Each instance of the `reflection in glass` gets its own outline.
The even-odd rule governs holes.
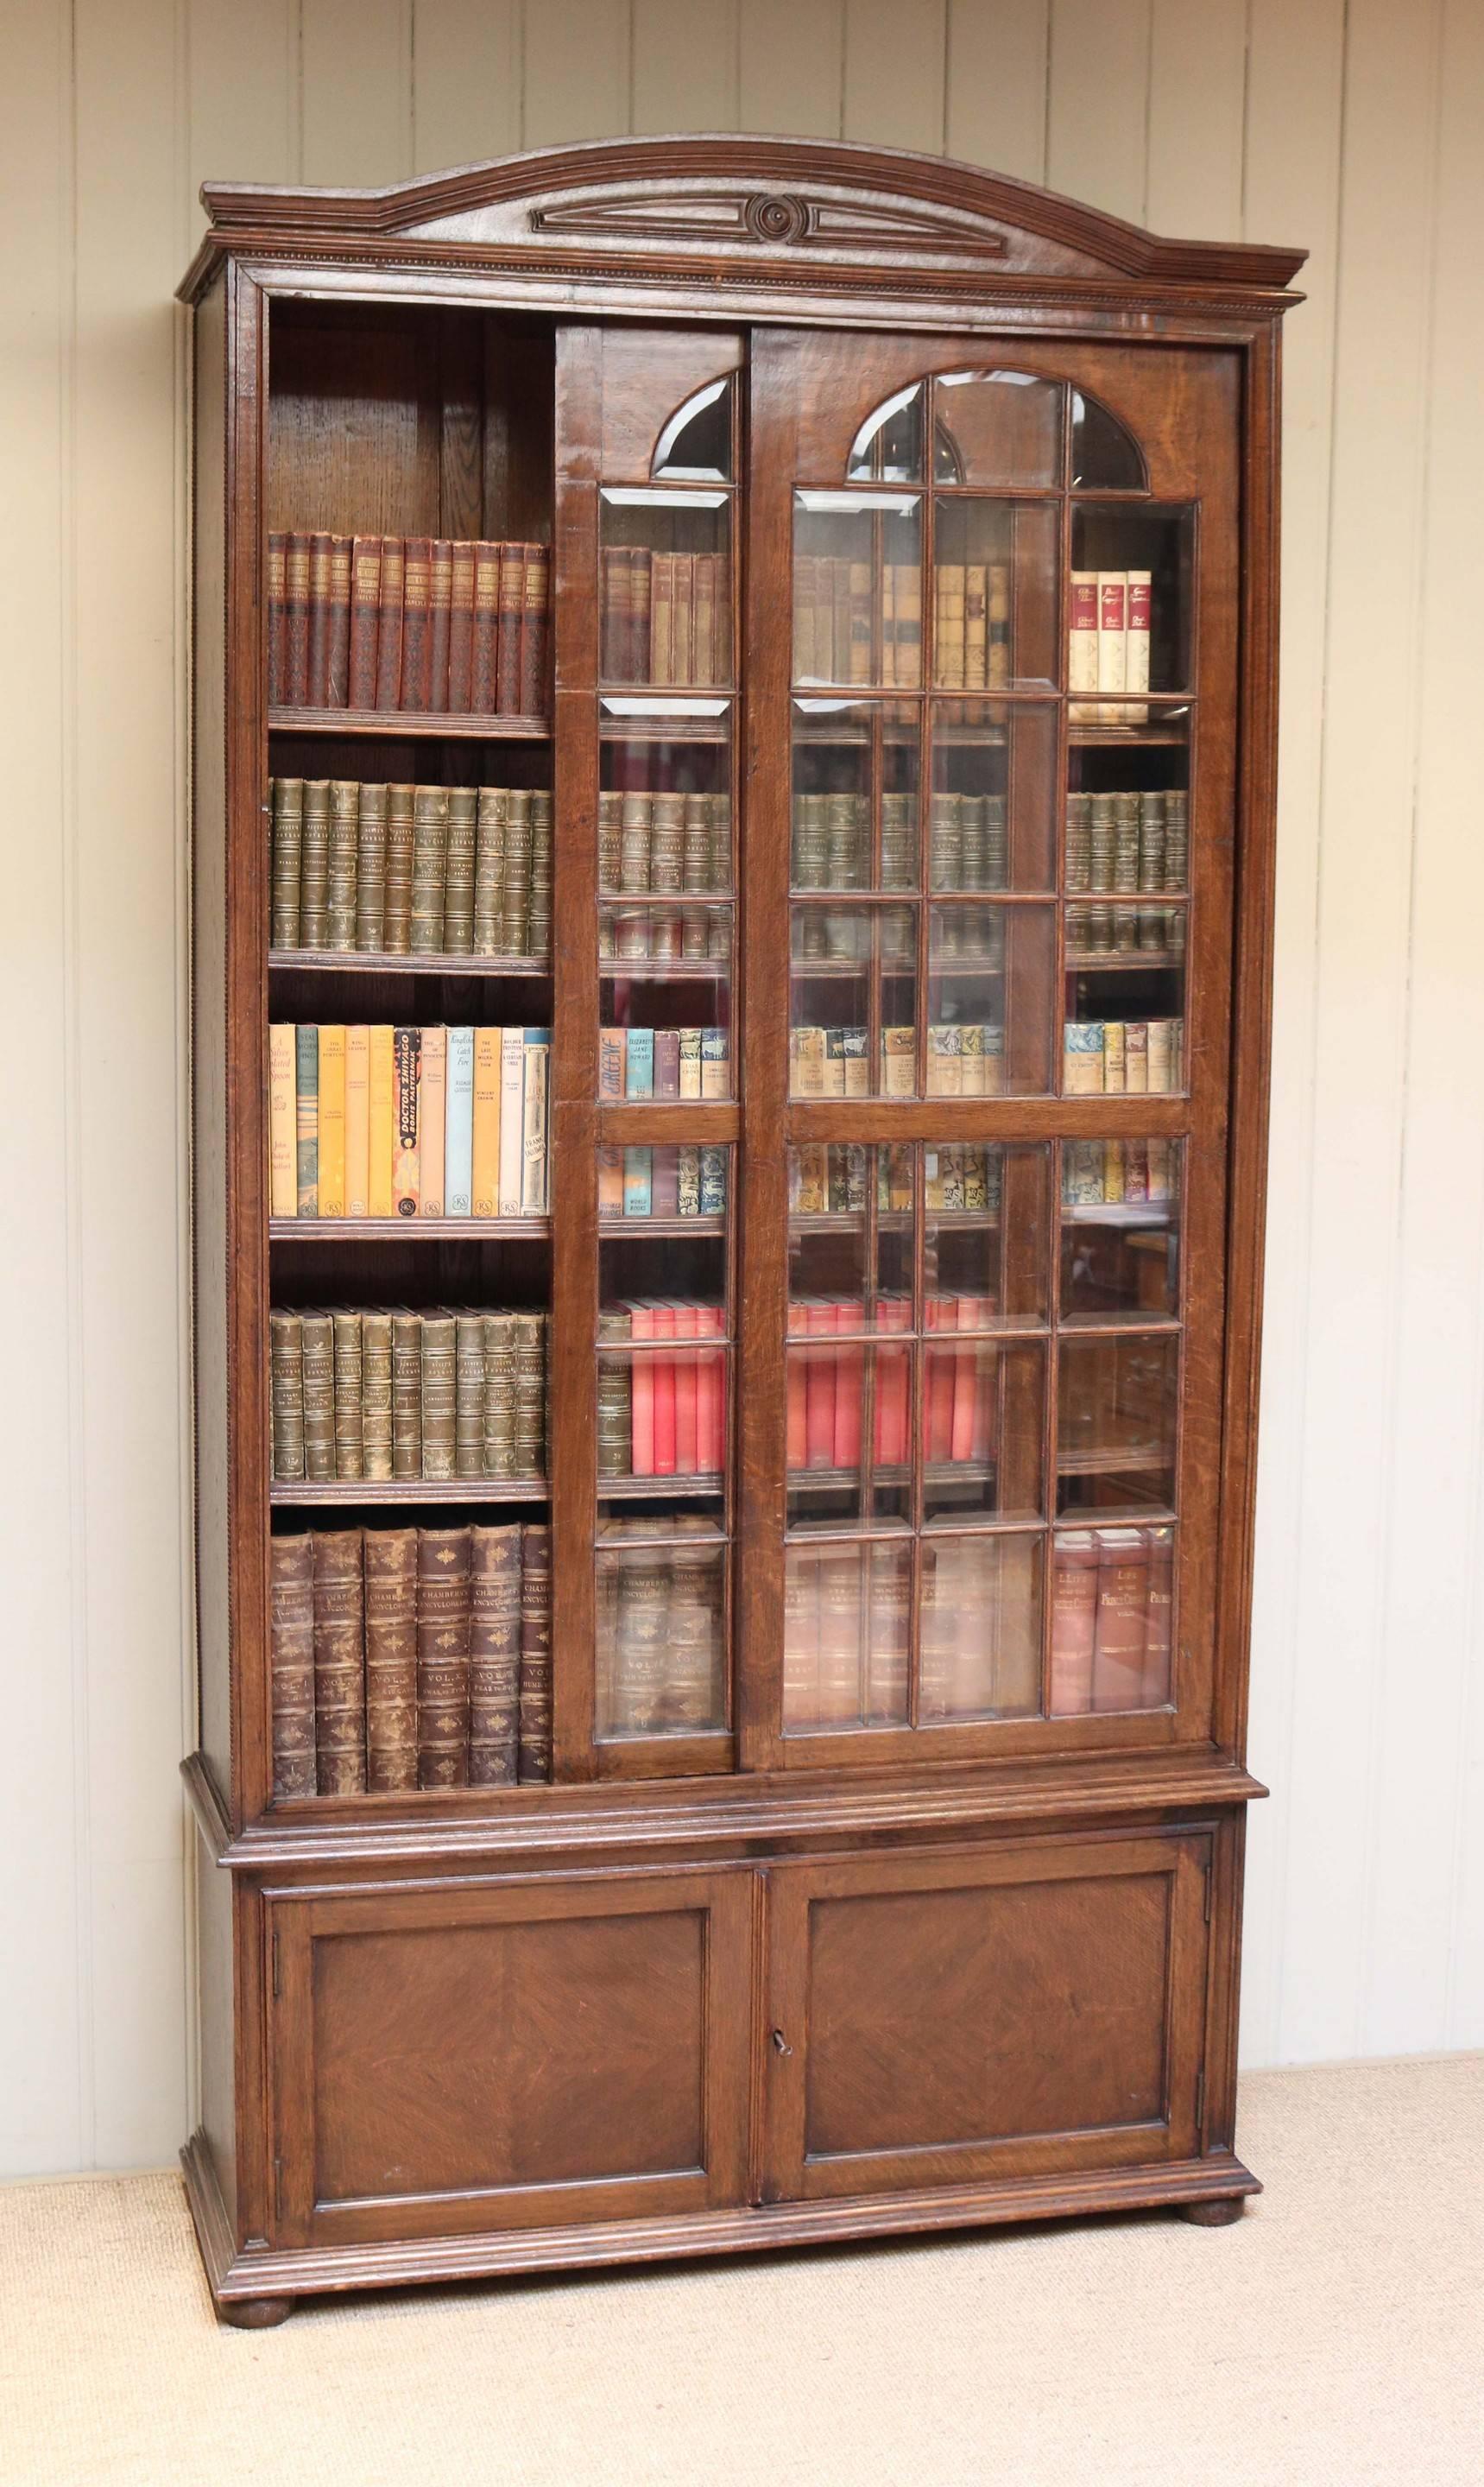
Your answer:
[[[996,1326],[1039,1326],[1045,1323],[1047,1299],[1049,1153],[1046,1143],[1032,1142],[1001,1146],[979,1143],[923,1144],[923,1288],[928,1302],[936,1296],[978,1303]]]
[[[790,1147],[788,1152],[789,1229],[789,1327],[791,1335],[806,1335],[819,1306],[830,1305],[836,1329],[908,1328],[911,1325],[912,1280],[912,1161],[910,1150],[823,1143]],[[875,1228],[875,1264],[868,1267],[869,1238]]]
[[[1149,1315],[1172,1318],[1179,1309],[1179,1209],[1181,1142],[1153,1138],[1115,1141],[1075,1140],[1062,1143],[1060,1297],[1062,1318],[1083,1323]]]
[[[1055,1532],[1052,1573],[1050,1711],[1055,1717],[1160,1708],[1171,1698],[1171,1680],[1174,1530],[1167,1525],[1069,1528]]]
[[[923,1517],[926,1522],[997,1518],[1032,1521],[1043,1511],[1044,1351],[1040,1341],[998,1343],[976,1334],[994,1316],[987,1299],[931,1297],[922,1307],[929,1338],[924,1350],[920,1422],[924,1477]],[[930,1333],[950,1329],[959,1332],[952,1346]]]
[[[1044,1094],[1051,1078],[1051,1002],[1055,979],[1055,925],[1051,908],[977,906],[967,901],[934,906],[929,911],[927,1094],[946,1097]]]
[[[610,1306],[600,1313],[597,1383],[597,1444],[599,1479],[717,1479],[725,1467],[728,1403],[728,1355],[725,1347],[700,1348],[688,1342],[723,1335],[726,1314],[721,1306],[669,1299]],[[620,1342],[632,1342],[632,1354],[608,1353]]]
[[[706,385],[681,405],[664,425],[655,450],[652,472],[656,480],[686,481],[729,480],[731,468],[730,381],[724,377]]]
[[[916,687],[921,676],[921,573],[919,498],[858,489],[846,491],[802,490],[795,496],[793,679],[800,683]]]
[[[606,488],[602,494],[603,536],[600,577],[599,657],[601,678],[608,683],[685,686],[726,685],[732,676],[729,496],[723,492],[642,488]]]
[[[965,704],[936,706],[933,713],[932,773],[928,837],[928,880],[931,890],[1050,890],[1054,885],[1057,741],[1057,714],[1049,703],[1017,707],[998,702],[976,704],[974,721],[965,721]]]
[[[600,1148],[597,1154],[597,1203],[599,1219],[624,1219],[637,1225],[650,1219],[711,1220],[724,1216],[728,1206],[728,1147],[724,1145],[678,1144]]]
[[[795,889],[854,890],[914,888],[917,882],[917,825],[920,737],[917,713],[903,704],[815,700],[795,701],[790,876]]]
[[[796,1734],[905,1724],[908,1715],[909,1615],[911,1587],[911,1549],[904,1541],[824,1547],[791,1546],[786,1550],[783,1708],[784,1733]]]
[[[906,1521],[911,1511],[910,1443],[913,1350],[909,1345],[865,1344],[859,1337],[858,1307],[844,1308],[854,1338],[838,1339],[839,1308],[829,1300],[792,1306],[791,1326],[810,1342],[789,1345],[786,1369],[786,1439],[790,1528],[851,1527],[867,1521]],[[910,1327],[910,1304],[879,1304],[878,1327]]]
[[[1035,1716],[1040,1708],[1042,1547],[1039,1537],[1002,1534],[988,1537],[940,1538],[924,1544],[922,1555],[920,1717],[922,1723],[980,1718]]]
[[[1064,1333],[1059,1348],[1057,1436],[1058,1505],[1059,1512],[1167,1509],[1173,1505],[1179,1338],[1168,1331],[1103,1337]]]
[[[1108,756],[1081,753],[1083,785],[1067,793],[1065,876],[1067,894],[1095,893],[1102,897],[1152,897],[1166,892],[1182,893],[1189,887],[1189,794],[1183,785],[1088,787],[1085,780]],[[1149,769],[1169,770],[1169,754],[1159,751],[1129,755]],[[1113,919],[1098,917],[1095,926],[1111,937],[1088,940],[1087,947],[1113,948]]]
[[[852,444],[846,470],[848,480],[915,483],[922,481],[922,384],[912,382],[868,415]]]
[[[1062,385],[1019,372],[966,372],[939,376],[935,381],[935,480],[940,484],[986,485],[1031,489],[1054,489],[1059,483]]]
[[[1072,446],[1071,482],[1074,489],[1147,490],[1147,480],[1142,456],[1136,440],[1103,405],[1074,389],[1071,394]]]
[[[600,1739],[705,1732],[725,1726],[726,1579],[727,1553],[711,1523],[699,1516],[676,1513],[660,1518],[616,1519],[608,1524],[597,1557],[596,1733]],[[690,1534],[692,1545],[646,1543],[656,1537],[682,1538]]]

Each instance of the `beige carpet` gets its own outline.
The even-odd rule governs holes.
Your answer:
[[[345,2482],[345,2487],[594,2487],[641,2482],[836,2487],[836,2482],[994,2482],[994,2487],[1408,2486],[1484,2483],[1484,2056],[1254,2076],[1244,2086],[1239,2146],[1269,2187],[1237,2228],[1204,2231],[1168,2215],[778,2258],[311,2304],[276,2333],[233,2333],[213,2322],[179,2182],[167,2175],[0,2189],[0,2479],[9,2487],[174,2487],[174,2482]]]

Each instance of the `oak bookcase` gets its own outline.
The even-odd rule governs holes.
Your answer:
[[[1256,2185],[1233,2152],[1245,1731],[1273,892],[1279,323],[1299,252],[1167,240],[1011,179],[874,148],[721,136],[586,144],[367,192],[206,184],[210,228],[181,291],[194,315],[194,1242],[200,1741],[184,1771],[200,1837],[201,2123],[183,2157],[204,2258],[224,2318],[268,2324],[304,2293],[1163,2205],[1219,2224]],[[550,1311],[550,1477],[524,1495],[553,1533],[553,1783],[275,1802],[269,1711],[269,1304],[450,1299]],[[508,1230],[367,1227],[312,1244],[267,1213],[269,1020],[535,1019],[551,1025],[552,1214]],[[556,807],[553,956],[477,971],[480,963],[399,960],[371,991],[343,958],[269,956],[264,794],[271,774],[550,787]],[[552,547],[550,689],[537,718],[269,712],[266,541],[274,527],[532,540]],[[728,919],[727,957],[673,957],[664,905],[599,882],[600,796],[694,790],[729,797],[731,864],[700,901]],[[644,1357],[602,1311],[678,1296],[712,1307],[728,1390],[722,1472],[618,1474]],[[691,1102],[601,1093],[602,1030],[728,1024],[730,1094]],[[677,554],[706,556],[716,587],[714,682],[676,671]],[[641,1216],[645,1175],[705,1149],[726,1177],[706,1217]],[[370,1528],[426,1489],[330,1489]],[[686,1563],[686,1630],[647,1611]]]

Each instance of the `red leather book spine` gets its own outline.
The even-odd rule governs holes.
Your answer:
[[[353,543],[351,560],[350,635],[347,688],[347,704],[351,709],[372,710],[376,703],[377,648],[382,542],[378,536],[357,537]]]
[[[403,587],[403,617],[399,708],[405,713],[426,713],[429,701],[431,642],[430,637],[431,540],[417,538],[406,541]]]
[[[332,538],[327,531],[316,531],[310,538],[310,568],[306,705],[322,710],[328,703]]]
[[[402,648],[405,547],[402,538],[382,537],[379,572],[375,708],[382,712],[396,711],[399,707]]]
[[[471,665],[470,713],[494,714],[497,707],[498,622],[501,564],[501,546],[481,540],[474,545],[474,602]]]
[[[1092,1682],[1092,1707],[1097,1712],[1138,1709],[1142,1700],[1148,1607],[1149,1553],[1145,1531],[1136,1527],[1110,1527],[1099,1531],[1098,1587]]]
[[[675,1472],[680,1475],[695,1475],[701,1464],[699,1454],[700,1401],[699,1381],[701,1358],[682,1352],[675,1356],[674,1373]],[[673,1334],[677,1341],[693,1339],[699,1335],[701,1307],[681,1300],[673,1305]]]
[[[926,1357],[926,1408],[924,1413],[924,1458],[931,1462],[945,1462],[951,1458],[955,1356],[940,1348],[931,1349]],[[940,1330],[944,1327],[942,1299],[929,1299],[924,1305],[924,1326],[930,1330]]]
[[[791,1348],[788,1354],[786,1371],[786,1465],[790,1471],[805,1468],[808,1457],[807,1405],[808,1383],[808,1353]],[[795,1306],[790,1310],[790,1327],[804,1327],[803,1307]]]
[[[863,1374],[864,1350],[859,1344],[841,1345],[837,1351],[833,1466],[849,1470],[859,1466],[862,1447]],[[861,1325],[863,1309],[859,1303],[846,1300],[836,1308],[837,1328],[853,1329]]]
[[[953,1360],[952,1409],[949,1456],[954,1463],[968,1463],[974,1457],[974,1445],[978,1357],[972,1344],[957,1349]],[[952,1316],[958,1330],[973,1329],[977,1319],[977,1298],[960,1297],[955,1303],[946,1303],[945,1313]]]
[[[326,666],[323,705],[333,708],[345,708],[348,694],[352,538],[333,534],[330,540]]]
[[[649,1358],[653,1373],[653,1474],[665,1476],[675,1474],[677,1442],[675,1371],[674,1356],[668,1355]],[[659,1301],[652,1308],[652,1333],[658,1340],[674,1337],[674,1305],[668,1301]]]
[[[874,1432],[876,1460],[885,1466],[899,1466],[907,1461],[910,1390],[910,1352],[904,1348],[881,1348],[877,1355]],[[878,1302],[877,1328],[888,1331],[904,1331],[911,1327],[911,1300],[894,1299]]]
[[[288,533],[281,531],[269,533],[267,544],[266,593],[268,615],[267,656],[267,692],[270,708],[287,705],[288,649],[287,578]]]
[[[302,708],[309,704],[309,653],[311,542],[308,534],[294,533],[288,538],[286,560],[286,705]]]
[[[463,714],[471,712],[472,700],[475,579],[477,545],[471,542],[453,542],[452,548],[449,656],[448,709],[451,713]]]
[[[1173,1570],[1173,1531],[1168,1526],[1152,1526],[1145,1532],[1148,1544],[1147,1618],[1140,1708],[1159,1708],[1171,1699],[1170,1663],[1172,1641]]]
[[[654,1374],[652,1357],[646,1355],[632,1357],[631,1415],[632,1471],[636,1476],[654,1474]],[[637,1302],[630,1306],[630,1336],[635,1340],[653,1338],[653,1306]]]
[[[519,713],[530,716],[541,713],[546,704],[546,692],[550,555],[545,545],[532,545],[526,547],[519,683]]]
[[[496,686],[497,713],[507,716],[518,713],[520,696],[521,630],[525,587],[525,545],[518,544],[502,544],[499,547],[498,608],[498,646]]]
[[[434,540],[431,545],[429,598],[429,646],[427,710],[433,713],[447,713],[449,706],[449,685],[453,546],[449,540]]]

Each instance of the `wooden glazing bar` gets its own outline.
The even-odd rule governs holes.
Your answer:
[[[1181,1096],[1113,1096],[1101,1097],[896,1101],[795,1100],[786,1106],[785,1136],[793,1142],[930,1139],[946,1143],[1074,1136],[1101,1139],[1181,1136],[1192,1128],[1191,1102]]]
[[[733,1102],[647,1102],[605,1103],[595,1109],[599,1143],[633,1146],[687,1144],[734,1144],[741,1134],[742,1108]],[[688,1231],[701,1231],[699,1221],[686,1221]]]

